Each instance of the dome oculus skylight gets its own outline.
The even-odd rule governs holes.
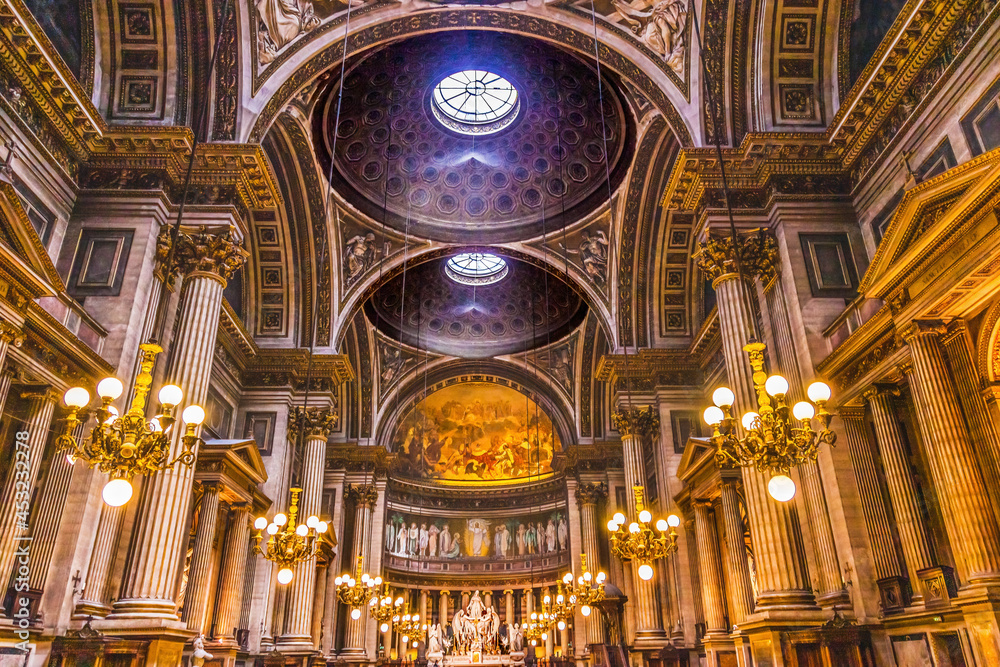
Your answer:
[[[516,118],[519,105],[519,96],[512,83],[500,75],[484,70],[462,70],[446,77],[437,84],[433,91],[432,109],[436,118],[448,128],[466,134],[487,134],[499,131],[507,126]]]
[[[445,266],[445,270],[448,277],[458,283],[470,285],[487,285],[495,283],[503,279],[508,274],[509,268],[506,262],[501,257],[488,253],[470,252],[456,255],[448,259]]]

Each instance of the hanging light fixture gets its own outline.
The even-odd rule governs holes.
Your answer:
[[[389,622],[393,620],[401,608],[403,601],[402,597],[396,598],[395,604],[387,581],[383,583],[384,588],[381,595],[377,594],[372,597],[369,601],[369,612],[374,619],[379,623],[380,631],[384,633],[390,629]]]
[[[318,551],[317,539],[328,531],[328,524],[314,515],[307,518],[305,523],[296,525],[298,510],[298,499],[302,489],[292,487],[290,507],[287,516],[282,513],[276,514],[270,522],[263,516],[258,517],[253,524],[256,530],[254,552],[275,563],[279,568],[277,579],[279,584],[286,585],[293,580],[295,564],[312,558]],[[266,545],[262,546],[265,531],[269,535]]]
[[[523,625],[524,636],[531,646],[537,646],[539,641],[547,641],[549,633],[552,627],[556,622],[549,606],[551,602],[550,594],[546,593],[542,600],[542,608],[540,612],[534,611],[530,614],[529,621]]]
[[[713,394],[714,405],[704,410],[704,421],[713,428],[712,442],[717,446],[716,461],[722,467],[753,467],[759,471],[773,474],[768,485],[770,496],[785,503],[795,495],[795,484],[788,474],[791,467],[816,460],[820,443],[835,444],[837,436],[829,427],[832,416],[824,407],[832,394],[829,386],[819,381],[813,383],[805,390],[811,402],[799,401],[789,409],[785,401],[789,386],[787,380],[779,375],[766,376],[763,369],[765,347],[763,343],[752,342],[744,347],[749,357],[757,399],[757,411],[747,411],[740,420],[744,432],[740,435],[732,410],[735,394],[727,387],[718,387]],[[816,417],[821,430],[814,430],[811,423]]]
[[[346,573],[335,578],[335,583],[339,600],[349,606],[354,607],[351,612],[351,618],[355,620],[359,619],[361,615],[361,608],[368,605],[372,599],[379,596],[378,588],[384,583],[381,576],[372,577],[362,571],[362,556],[358,556],[356,560],[356,568],[354,577]]]
[[[634,561],[638,562],[637,573],[642,580],[650,580],[653,575],[652,562],[666,557],[677,551],[677,533],[675,529],[680,523],[679,517],[673,513],[665,520],[661,518],[655,522],[656,533],[651,526],[653,522],[652,515],[644,506],[644,490],[642,486],[633,487],[638,521],[632,521],[626,526],[626,516],[618,511],[608,523],[608,528],[611,533],[611,548],[613,553],[624,561]]]
[[[126,504],[133,496],[132,479],[137,475],[147,475],[173,468],[178,462],[191,467],[195,459],[194,449],[200,440],[195,430],[205,419],[204,409],[197,405],[188,405],[181,414],[185,427],[180,455],[169,459],[175,415],[174,410],[183,400],[183,389],[173,384],[164,385],[159,391],[160,413],[150,419],[146,419],[146,401],[152,381],[152,371],[157,353],[163,351],[157,344],[148,343],[140,346],[140,369],[135,380],[131,405],[123,416],[111,403],[124,393],[124,384],[116,377],[107,377],[98,383],[96,390],[102,404],[96,411],[97,423],[87,438],[78,444],[72,433],[82,423],[78,415],[91,401],[90,391],[82,387],[73,387],[64,394],[64,402],[69,409],[63,432],[57,439],[57,445],[72,466],[79,459],[107,474],[111,478],[102,491],[102,497],[108,505],[117,507]]]
[[[589,617],[595,604],[605,598],[605,592],[604,583],[607,575],[601,570],[595,576],[588,572],[586,554],[580,554],[581,572],[574,583],[572,572],[567,572],[564,576],[562,581],[566,588],[566,594],[579,605],[581,614],[585,617]]]
[[[421,619],[420,614],[407,612],[400,614],[404,602],[401,596],[395,602],[395,606],[397,610],[392,620],[394,630],[401,635],[402,642],[404,647],[411,643],[415,646],[418,642],[422,641],[427,628],[426,623],[421,623]]]

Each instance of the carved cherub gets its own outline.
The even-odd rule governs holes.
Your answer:
[[[669,66],[678,74],[683,74],[685,54],[685,30],[687,22],[687,8],[684,0],[659,0],[648,10],[637,10],[623,0],[612,0],[617,11],[630,26],[633,32],[652,49],[662,56]]]

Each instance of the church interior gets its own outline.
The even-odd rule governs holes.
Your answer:
[[[0,0],[0,580],[0,667],[1000,667],[1000,4],[995,0]]]

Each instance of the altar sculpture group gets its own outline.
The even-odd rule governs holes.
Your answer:
[[[479,557],[490,556],[503,559],[560,552],[568,548],[569,533],[566,518],[559,512],[545,520],[531,521],[501,521],[493,528],[493,521],[482,519],[467,519],[467,531],[471,537],[465,546],[461,530],[453,529],[447,521],[439,520],[433,523],[410,521],[408,527],[406,518],[397,514],[387,523],[385,545],[388,552],[401,557],[459,558],[465,556]]]
[[[439,623],[433,625],[428,629],[426,654],[429,664],[440,664],[446,652],[455,655],[471,656],[475,654],[491,654],[495,655],[508,652],[514,657],[523,656],[524,644],[523,630],[518,623],[501,624],[500,617],[494,608],[485,604],[477,590],[471,597],[465,609],[461,609],[456,612],[447,628],[443,629]]]

